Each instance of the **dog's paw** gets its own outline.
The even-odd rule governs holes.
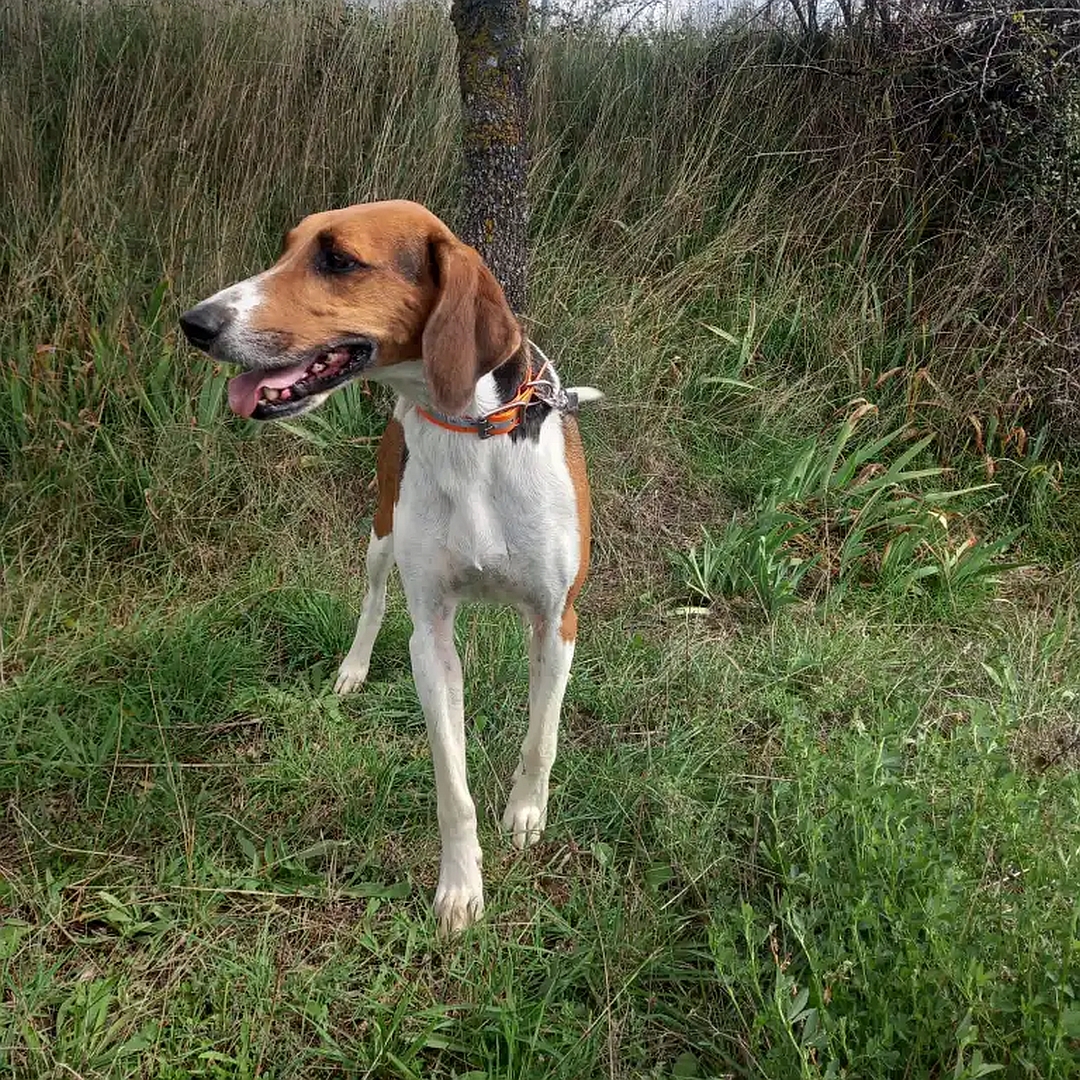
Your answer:
[[[351,660],[347,655],[339,669],[334,688],[335,694],[342,696],[350,693],[360,688],[366,679],[369,668],[368,663],[361,663]]]
[[[523,849],[539,841],[546,824],[547,800],[547,781],[524,775],[518,775],[502,818],[502,828],[509,833],[516,848]]]
[[[438,926],[439,935],[444,938],[452,937],[482,918],[484,911],[483,886],[480,866],[481,859],[478,848],[475,854],[465,853],[459,856],[452,853],[444,853],[434,900],[434,910]]]

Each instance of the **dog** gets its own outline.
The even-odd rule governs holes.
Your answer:
[[[590,497],[576,406],[602,396],[591,388],[564,389],[554,368],[525,336],[494,276],[478,254],[423,205],[389,200],[312,214],[287,233],[281,257],[267,270],[213,294],[180,317],[181,329],[193,347],[244,370],[227,384],[229,405],[237,415],[268,422],[316,409],[335,389],[358,379],[390,385],[398,399],[377,451],[377,500],[366,558],[367,587],[354,639],[338,673],[334,690],[345,695],[363,685],[384,612],[388,575],[397,563],[413,628],[410,649],[413,678],[426,722],[435,775],[441,854],[434,908],[440,932],[452,935],[483,916],[484,898],[476,811],[467,782],[462,669],[452,636],[456,609],[461,600],[511,604],[523,617],[529,644],[529,722],[501,824],[519,849],[538,841],[546,825],[550,774],[556,755],[560,713],[573,659],[578,625],[575,603],[586,577],[590,547]]]

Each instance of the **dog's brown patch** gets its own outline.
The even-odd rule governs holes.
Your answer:
[[[576,496],[579,541],[579,563],[576,576],[568,591],[560,628],[560,635],[565,642],[575,640],[578,620],[574,604],[587,575],[591,541],[591,518],[590,495],[583,448],[576,418],[570,414],[562,417],[565,459]]]
[[[380,539],[392,533],[395,507],[399,496],[401,479],[405,464],[406,448],[403,425],[396,418],[392,418],[385,429],[378,448],[376,465],[378,501],[373,523],[374,535]]]
[[[460,414],[470,402],[477,380],[496,368],[520,348],[522,337],[519,326],[508,306],[500,286],[474,249],[458,241],[433,243],[433,260],[437,268],[439,297],[423,331],[423,357],[427,381],[436,406],[452,414]]]

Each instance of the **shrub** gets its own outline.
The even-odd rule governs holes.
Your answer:
[[[895,595],[930,594],[952,603],[977,597],[1010,565],[999,561],[1016,539],[1016,531],[991,540],[979,540],[961,517],[948,511],[948,505],[993,485],[953,490],[919,490],[924,481],[941,479],[946,470],[939,466],[911,467],[932,443],[932,435],[920,438],[886,463],[883,459],[907,432],[901,428],[858,446],[852,443],[856,425],[870,407],[863,405],[844,422],[830,444],[809,440],[784,476],[762,491],[752,514],[733,520],[717,538],[707,533],[701,546],[674,556],[686,589],[709,605],[722,597],[751,596],[770,618],[794,601],[812,569],[818,569],[835,602],[856,586],[877,586]]]

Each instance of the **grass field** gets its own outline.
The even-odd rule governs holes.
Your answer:
[[[306,211],[374,196],[414,196],[453,216],[456,122],[450,31],[426,8],[343,23],[332,6],[289,6],[272,25],[251,5],[72,6],[53,0],[3,15],[0,250],[0,1075],[15,1077],[853,1077],[1080,1076],[1080,650],[1076,634],[1080,500],[1075,454],[1025,398],[1026,344],[999,320],[1037,274],[1010,214],[927,241],[904,216],[882,221],[894,158],[792,163],[815,130],[801,83],[737,33],[612,43],[584,36],[540,43],[534,75],[532,330],[570,380],[603,386],[609,399],[582,418],[594,484],[596,539],[544,843],[521,856],[496,830],[526,719],[527,663],[517,621],[497,609],[465,609],[458,626],[471,730],[469,766],[485,854],[486,920],[457,943],[438,942],[429,910],[438,866],[434,795],[423,722],[408,669],[409,621],[395,586],[367,687],[343,701],[330,691],[360,600],[376,442],[390,402],[353,387],[302,424],[265,430],[226,415],[224,377],[178,341],[174,318],[190,301],[270,259],[284,230]]]

